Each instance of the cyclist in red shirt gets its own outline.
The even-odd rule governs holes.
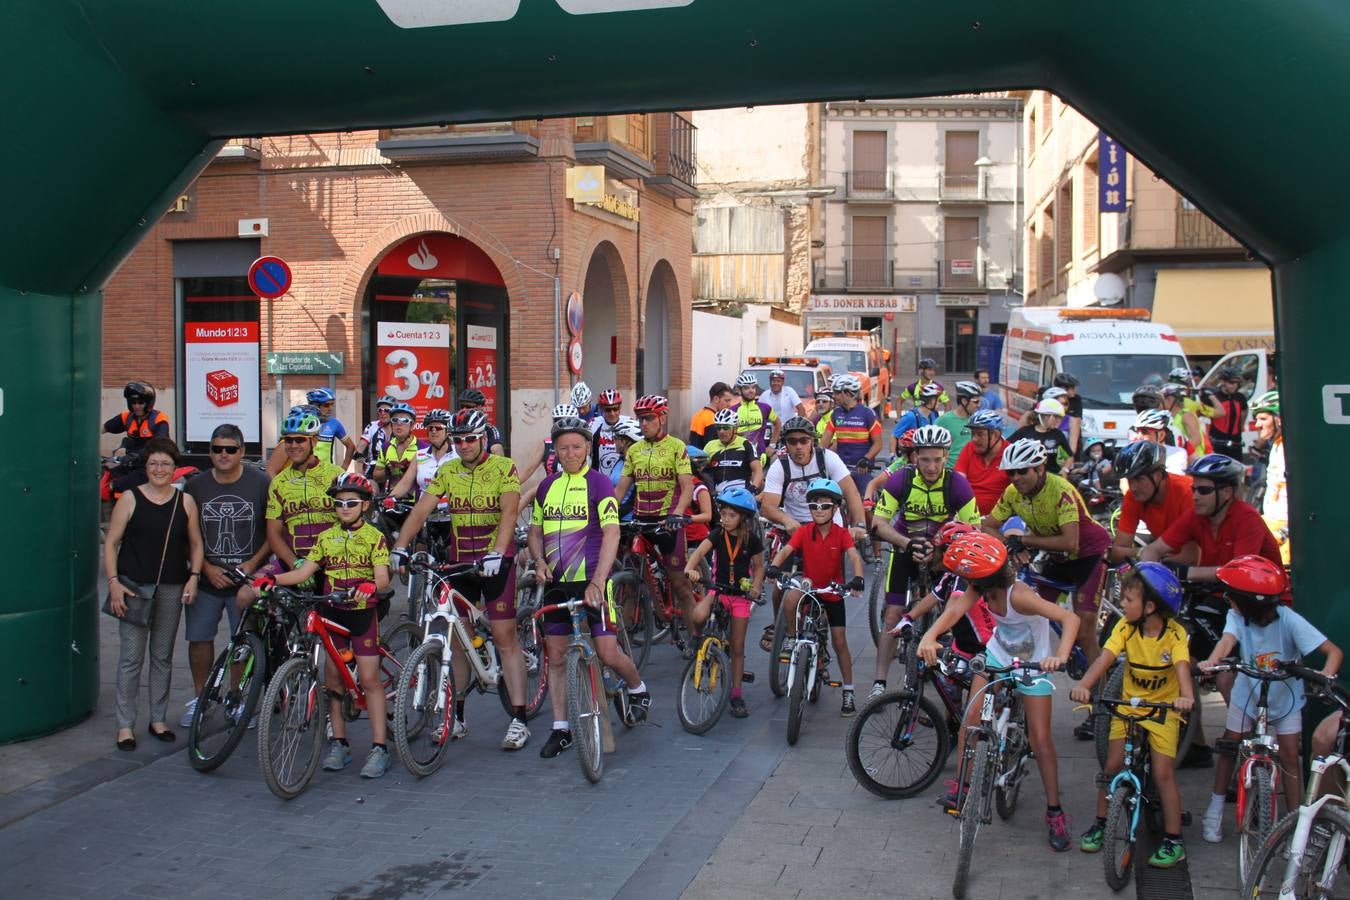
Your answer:
[[[1192,496],[1192,482],[1190,476],[1173,474],[1166,471],[1166,452],[1164,447],[1151,441],[1141,440],[1126,445],[1117,455],[1114,465],[1117,471],[1129,484],[1122,501],[1113,544],[1109,551],[1109,560],[1112,564],[1138,557],[1142,551],[1135,540],[1141,521],[1146,526],[1149,536],[1159,537],[1174,523],[1194,510],[1195,506]],[[1181,557],[1194,559],[1194,550],[1187,554],[1186,548],[1180,548]]]
[[[965,428],[971,435],[971,439],[962,449],[954,466],[955,471],[965,476],[974,491],[977,506],[981,515],[988,515],[1011,482],[1006,472],[1000,468],[1000,461],[1006,442],[1002,433],[1004,420],[1002,413],[995,410],[981,410],[969,416]]]

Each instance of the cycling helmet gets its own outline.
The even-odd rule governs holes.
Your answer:
[[[455,413],[451,421],[449,430],[452,435],[471,435],[482,436],[486,434],[487,422],[486,416],[478,409],[461,409]]]
[[[551,418],[555,421],[564,418],[579,417],[579,411],[575,405],[568,403],[556,405],[553,409]]]
[[[946,428],[931,423],[915,430],[912,440],[913,449],[939,448],[949,449],[952,443],[952,436]]]
[[[997,537],[976,531],[956,538],[948,548],[943,557],[943,564],[949,571],[969,579],[981,579],[994,575],[1003,569],[1007,562],[1007,549]]]
[[[1232,366],[1224,366],[1217,371],[1216,376],[1217,381],[1230,381],[1241,382],[1242,378],[1240,370]]]
[[[818,402],[823,401],[833,402],[833,395],[832,391],[826,388],[815,391],[815,398]]]
[[[1000,470],[1018,470],[1044,464],[1048,455],[1046,448],[1041,442],[1030,438],[1023,438],[1009,444],[1003,451],[999,466]]]
[[[391,407],[396,403],[396,399],[392,396],[387,394],[379,397],[375,403],[377,410],[381,407]]]
[[[433,424],[439,424],[447,427],[451,421],[452,417],[451,413],[447,410],[443,409],[434,409],[427,412],[423,420],[423,427]]]
[[[1245,477],[1246,469],[1242,463],[1221,454],[1210,453],[1200,457],[1190,464],[1186,472],[1193,477],[1205,478],[1217,484],[1235,486]]]
[[[1143,562],[1136,565],[1135,570],[1145,584],[1146,597],[1162,604],[1175,613],[1179,610],[1183,597],[1183,590],[1175,574],[1166,566],[1157,562]]]
[[[837,504],[842,503],[843,497],[842,490],[838,483],[831,479],[818,477],[811,480],[807,485],[806,497],[808,501],[822,495],[827,496]]]
[[[551,440],[555,441],[564,434],[577,434],[582,436],[589,442],[593,436],[589,424],[578,416],[573,415],[556,418],[553,423],[551,433]]]
[[[1219,567],[1215,574],[1216,578],[1232,591],[1263,606],[1277,603],[1287,586],[1287,577],[1281,566],[1261,556],[1247,555],[1238,557]]]
[[[962,535],[974,533],[979,530],[964,521],[952,520],[943,524],[933,538],[934,545],[938,547],[946,547]]]
[[[308,414],[319,417],[319,410],[315,407],[306,403],[292,406],[288,412],[288,416]]]
[[[928,400],[940,398],[943,392],[942,386],[936,382],[930,382],[919,388],[918,395],[920,400]]]
[[[471,404],[481,406],[486,405],[486,398],[483,392],[477,389],[470,388],[462,391],[459,396],[459,402],[462,404]]]
[[[780,368],[775,368],[770,371],[769,376],[771,379],[776,378],[785,378],[785,371]]]
[[[1076,376],[1068,372],[1058,372],[1052,381],[1054,386],[1066,389],[1078,386],[1080,382]]]
[[[1189,369],[1185,367],[1176,367],[1168,372],[1168,381],[1176,384],[1189,386],[1191,382],[1191,374]]]
[[[687,456],[690,461],[691,467],[696,473],[709,463],[709,459],[708,454],[703,449],[687,444],[686,449]]]
[[[1064,388],[1056,386],[1049,386],[1044,388],[1039,399],[1043,400],[1047,399],[1060,401],[1064,398],[1068,396],[1067,392]]]
[[[334,479],[327,491],[328,496],[335,496],[340,493],[355,493],[365,500],[371,500],[374,495],[374,489],[371,481],[363,475],[355,473],[343,473]]]
[[[624,416],[619,419],[615,424],[612,429],[613,434],[617,437],[623,437],[633,442],[639,441],[643,439],[640,426],[636,419]]]
[[[758,388],[758,382],[754,375],[747,371],[743,371],[737,378],[735,384],[737,388],[754,386]]]
[[[1119,475],[1127,479],[1146,475],[1165,469],[1166,452],[1163,446],[1152,441],[1138,440],[1127,444],[1117,455],[1114,462],[1114,467]]]
[[[897,446],[900,451],[907,453],[915,450],[914,438],[918,429],[907,429],[897,440]]]
[[[391,417],[402,415],[416,421],[416,411],[411,405],[405,402],[400,402],[393,405],[390,411]]]
[[[736,409],[731,407],[727,407],[717,412],[714,416],[713,423],[716,428],[735,428],[739,425],[738,413]]]
[[[1165,398],[1171,398],[1175,399],[1179,402],[1190,395],[1190,389],[1185,385],[1177,383],[1169,383],[1164,385],[1160,389],[1161,395]]]
[[[617,389],[611,388],[601,391],[598,397],[599,405],[606,406],[620,405],[622,402],[622,395]]]
[[[1161,430],[1170,429],[1172,422],[1171,416],[1166,411],[1159,409],[1148,409],[1139,413],[1134,421],[1133,428],[1137,430],[1147,429],[1152,430]]]
[[[634,412],[638,415],[646,414],[665,415],[669,410],[669,403],[666,397],[659,395],[645,395],[637,399],[634,405]]]
[[[1205,372],[1203,368],[1200,365],[1196,364],[1191,366],[1190,371],[1191,375],[1194,380],[1199,380],[1204,376]]]
[[[975,382],[966,380],[956,382],[955,386],[956,394],[959,399],[974,399],[982,396],[983,392],[979,385]]]
[[[918,362],[918,369],[922,370],[925,369],[937,369],[937,363],[932,357],[923,357]]]
[[[861,383],[859,378],[852,374],[846,373],[833,376],[832,385],[833,392],[844,392],[856,394],[861,391]]]
[[[1044,399],[1035,405],[1034,412],[1038,415],[1043,415],[1052,416],[1056,418],[1063,418],[1066,413],[1063,405],[1056,399]]]
[[[1085,439],[1083,447],[1084,455],[1095,446],[1101,445],[1105,453],[1106,449],[1106,441],[1103,437],[1093,436]]]
[[[801,432],[809,434],[814,439],[816,436],[816,426],[808,419],[802,416],[793,416],[784,423],[781,429],[781,435],[785,438],[789,433],[796,432]]]
[[[728,487],[720,491],[714,501],[719,505],[729,506],[742,512],[753,516],[758,514],[758,504],[752,492],[743,487]]]
[[[1142,385],[1134,391],[1132,398],[1132,405],[1137,413],[1149,409],[1157,409],[1161,404],[1161,391],[1156,385]]]
[[[308,402],[313,405],[318,406],[335,401],[335,395],[331,390],[325,387],[319,387],[311,390],[307,392],[306,397]]]
[[[971,415],[967,420],[965,430],[986,429],[1001,433],[1003,428],[1003,415],[995,410],[980,410]]]
[[[572,387],[571,396],[572,404],[579,408],[589,405],[593,399],[592,391],[584,381],[579,381]]]
[[[306,413],[289,415],[283,423],[281,430],[282,435],[293,435],[316,436],[321,428],[321,424],[317,415]]]
[[[1280,399],[1279,392],[1275,390],[1271,390],[1262,394],[1252,402],[1251,411],[1254,414],[1265,412],[1278,417],[1281,413]]]
[[[154,405],[156,398],[156,392],[152,385],[145,382],[134,381],[128,383],[124,388],[124,397],[130,410],[131,402],[144,402],[149,410]]]

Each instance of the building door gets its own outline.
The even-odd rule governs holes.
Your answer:
[[[939,274],[939,285],[945,288],[974,288],[982,286],[979,276],[980,262],[978,258],[979,234],[979,217],[944,217],[944,238],[943,261]]]
[[[853,216],[851,220],[851,243],[848,268],[848,287],[869,288],[891,287],[891,271],[888,261],[887,218],[883,216]]]
[[[970,373],[977,367],[977,310],[965,308],[949,308],[945,311],[945,320],[946,372]]]

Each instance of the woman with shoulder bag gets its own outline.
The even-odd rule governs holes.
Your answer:
[[[117,748],[128,752],[136,747],[134,734],[140,678],[148,638],[150,649],[150,735],[163,742],[173,742],[177,736],[165,725],[174,651],[181,608],[195,600],[204,553],[194,498],[173,488],[173,474],[180,456],[177,446],[168,438],[155,438],[143,449],[148,483],[123,493],[114,507],[104,547],[104,563],[108,578],[108,595],[103,611],[119,620],[120,646],[116,684]]]

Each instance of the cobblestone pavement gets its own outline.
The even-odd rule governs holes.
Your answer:
[[[307,794],[287,804],[270,794],[258,770],[254,741],[246,740],[226,766],[206,776],[190,769],[179,744],[118,754],[98,716],[83,726],[84,742],[69,732],[0,750],[0,769],[22,768],[0,780],[0,868],[7,873],[5,897],[181,897],[251,893],[272,897],[418,897],[453,891],[471,896],[632,897],[807,897],[829,892],[845,897],[949,897],[956,827],[927,797],[883,802],[856,786],[843,757],[847,722],[838,715],[838,691],[828,689],[807,715],[800,743],[786,747],[784,702],[772,699],[767,686],[767,655],[751,645],[747,661],[760,678],[745,689],[750,719],[723,718],[710,734],[696,738],[680,728],[674,707],[675,682],[684,664],[672,647],[657,648],[645,674],[655,696],[651,724],[629,731],[620,728],[601,784],[587,784],[571,752],[547,761],[536,754],[548,731],[547,713],[532,724],[532,743],[517,755],[497,749],[506,722],[495,697],[469,698],[470,737],[452,747],[444,769],[419,782],[398,764],[380,781],[362,781],[356,764],[340,773],[318,773]],[[1045,846],[1039,778],[1032,774],[1014,820],[981,829],[970,897],[1108,896],[1098,859],[1076,851],[1054,855]],[[1090,821],[1095,764],[1090,746],[1068,733],[1076,718],[1062,685],[1057,697],[1056,734],[1064,799],[1075,835]],[[1233,897],[1233,840],[1211,847],[1199,839],[1198,815],[1208,791],[1210,771],[1183,772],[1183,790],[1198,822],[1186,832],[1196,897]],[[874,660],[860,602],[852,601],[850,633],[860,693],[865,695]],[[358,722],[350,729],[357,764],[368,748],[369,728]],[[1206,717],[1212,735],[1223,711],[1210,703]],[[186,673],[180,671],[174,698],[188,694]],[[760,608],[750,630],[754,636],[769,613]],[[110,678],[115,657],[105,654],[102,667]]]

